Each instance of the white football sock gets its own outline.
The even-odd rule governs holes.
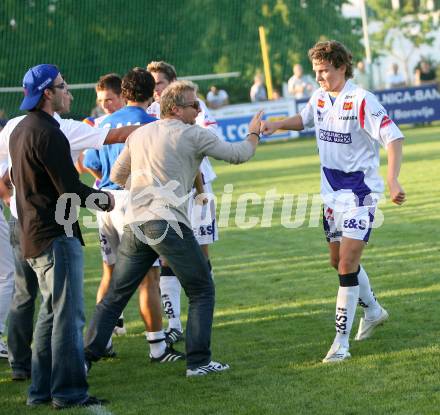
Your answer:
[[[156,332],[147,332],[146,334],[146,338],[149,344],[150,348],[150,353],[152,357],[156,358],[162,356],[164,353],[166,348],[165,337],[163,330]]]
[[[179,281],[176,276],[160,276],[160,287],[163,306],[165,315],[166,315],[169,321],[168,329],[172,329],[173,328],[182,331],[182,325],[180,319],[180,304],[181,286]]]
[[[334,343],[338,343],[344,347],[349,347],[349,338],[354,318],[359,295],[359,287],[356,276],[357,273],[341,275],[340,280],[343,285],[349,284],[349,286],[344,286],[340,285],[338,292],[336,306],[336,314],[335,321],[336,335]],[[350,282],[346,280],[350,278]]]
[[[369,279],[367,274],[361,264],[360,269],[358,274],[359,288],[359,305],[363,308],[364,312],[365,319],[369,320],[373,320],[377,319],[381,312],[381,308],[378,302],[370,285]]]

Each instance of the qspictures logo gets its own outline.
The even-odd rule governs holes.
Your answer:
[[[196,195],[193,190],[184,191],[185,186],[174,180],[164,183],[157,178],[149,185],[138,191],[130,191],[126,200],[126,209],[124,222],[128,224],[137,238],[148,245],[154,245],[163,241],[170,229],[183,238],[181,227],[181,215],[185,215],[189,223],[188,207],[192,204],[198,222],[210,226],[215,219],[220,229],[234,226],[240,229],[251,229],[257,227],[268,228],[281,226],[287,229],[306,227],[312,228],[319,227],[323,212],[323,204],[332,206],[332,210],[343,212],[360,206],[359,201],[355,194],[344,193],[338,197],[330,196],[331,200],[318,194],[299,194],[279,193],[275,187],[269,189],[263,194],[252,192],[234,194],[234,184],[225,184],[222,192],[218,192],[217,197],[211,193]],[[73,236],[73,225],[79,218],[78,212],[81,201],[77,194],[64,194],[57,202],[56,221],[64,227],[67,236]],[[91,215],[82,215],[82,225],[87,228],[98,228],[96,217],[97,204],[106,204],[107,196],[98,193],[90,195],[86,202],[86,206]],[[369,225],[373,228],[383,225],[384,217],[378,206],[385,199],[376,193],[367,204],[375,208],[375,221]],[[150,220],[160,220],[166,223],[160,235],[145,235],[143,225]],[[218,220],[210,214],[211,210],[201,207],[206,204],[214,203],[217,208]],[[362,205],[366,206],[365,198]]]

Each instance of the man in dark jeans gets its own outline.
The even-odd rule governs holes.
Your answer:
[[[130,180],[130,195],[125,217],[125,226],[109,291],[97,306],[86,335],[86,359],[89,363],[102,357],[116,321],[145,274],[159,255],[164,257],[175,272],[189,300],[186,342],[187,364],[186,376],[198,376],[229,369],[228,365],[211,360],[210,346],[215,294],[214,286],[207,260],[194,236],[187,213],[187,201],[202,159],[207,156],[237,164],[248,160],[254,155],[258,142],[262,114],[258,113],[250,122],[247,140],[233,144],[224,142],[211,132],[194,124],[200,109],[195,85],[187,81],[176,81],[168,86],[161,96],[161,120],[140,128],[128,138],[124,149],[114,164],[110,179],[122,187]]]
[[[15,289],[9,314],[8,335],[9,361],[12,370],[11,379],[18,381],[29,379],[31,374],[31,348],[33,329],[33,319],[35,307],[35,302],[38,292],[38,281],[35,273],[22,254],[20,246],[20,227],[16,219],[17,215],[15,200],[15,194],[10,197],[11,215],[9,223],[11,244],[13,248],[15,267],[14,279]],[[80,121],[57,117],[61,130],[69,141],[72,159],[75,163],[81,153],[88,148],[99,149],[104,145],[124,142],[129,134],[139,126],[129,126],[113,129],[94,128]],[[7,162],[10,136],[15,127],[26,116],[20,116],[10,120],[0,134],[0,163]],[[69,93],[64,95],[63,113],[69,113],[73,96]],[[9,174],[6,179],[9,183]]]
[[[32,380],[27,401],[28,405],[34,406],[51,402],[56,409],[101,404],[100,400],[88,395],[88,386],[85,373],[82,331],[84,326],[83,285],[83,265],[82,238],[78,223],[65,220],[71,215],[71,205],[77,203],[104,210],[111,210],[115,204],[112,196],[104,192],[100,192],[81,183],[72,161],[69,143],[59,128],[59,124],[53,117],[55,111],[62,111],[68,88],[56,66],[44,64],[31,68],[26,74],[23,81],[25,96],[20,108],[30,112],[12,131],[9,147],[11,159],[11,178],[15,186],[18,218],[21,231],[20,245],[24,256],[38,277],[38,284],[43,298],[36,326],[32,356]],[[64,194],[70,194],[71,199],[64,199],[64,205],[59,204]]]

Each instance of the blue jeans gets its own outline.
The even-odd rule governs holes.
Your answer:
[[[29,390],[28,403],[39,403],[50,400],[60,405],[69,405],[83,402],[87,397],[88,385],[86,381],[83,338],[82,332],[85,322],[83,300],[83,253],[81,245],[77,238],[64,236],[59,236],[38,257],[27,259],[37,276],[39,286],[43,299],[39,313],[34,335],[34,347],[32,355],[32,382]]]
[[[32,352],[31,347],[33,331],[33,320],[35,308],[35,301],[38,294],[38,279],[34,271],[23,256],[21,250],[19,239],[20,239],[20,228],[16,219],[11,216],[9,223],[10,231],[10,240],[14,255],[15,267],[15,290],[9,314],[8,337],[9,361],[13,372],[27,374],[31,374],[31,358]]]
[[[147,221],[139,227],[146,237],[157,240],[166,233],[162,241],[152,245],[148,245],[136,237],[130,226],[125,226],[109,290],[106,295],[96,307],[87,332],[85,341],[87,359],[96,361],[102,356],[118,318],[145,275],[159,255],[164,256],[178,277],[189,300],[188,318],[186,330],[186,343],[187,367],[193,369],[202,365],[208,364],[211,360],[210,344],[215,296],[215,290],[206,258],[203,254],[194,236],[193,231],[184,225],[179,223],[183,235],[182,239],[170,226],[167,230],[167,222],[163,220]]]

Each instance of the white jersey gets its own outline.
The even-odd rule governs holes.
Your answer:
[[[204,128],[208,129],[219,137],[221,137],[221,134],[219,134],[217,123],[215,119],[211,114],[205,103],[202,100],[198,99],[200,106],[201,111],[198,115],[196,119],[196,124]],[[204,157],[200,165],[200,170],[202,174],[204,183],[209,183],[215,180],[217,176],[216,175],[208,158],[209,157]],[[154,102],[147,108],[146,112],[150,115],[159,119],[160,119],[160,102]]]
[[[54,117],[59,124],[61,130],[69,141],[71,154],[73,163],[75,163],[82,152],[86,149],[92,148],[97,150],[101,149],[109,131],[108,129],[95,128],[83,122],[70,119],[63,119],[55,112]],[[11,166],[11,160],[9,154],[9,139],[12,132],[17,125],[26,115],[10,119],[6,125],[0,133],[0,166],[7,158],[9,169]],[[16,204],[15,199],[15,190],[11,199],[10,209],[13,216],[17,218]]]
[[[379,153],[380,145],[387,146],[390,142],[403,137],[402,132],[387,115],[386,111],[373,94],[359,87],[348,80],[343,89],[332,104],[329,94],[320,88],[313,94],[305,108],[300,113],[305,128],[315,126],[317,143],[321,164],[321,194],[326,204],[331,206],[348,196],[356,195],[361,206],[364,199],[370,193],[376,200],[384,190],[383,181],[379,174]]]
[[[151,115],[153,117],[160,119],[160,114],[161,116],[160,109],[160,103],[156,101],[154,101],[146,110],[147,114]]]

